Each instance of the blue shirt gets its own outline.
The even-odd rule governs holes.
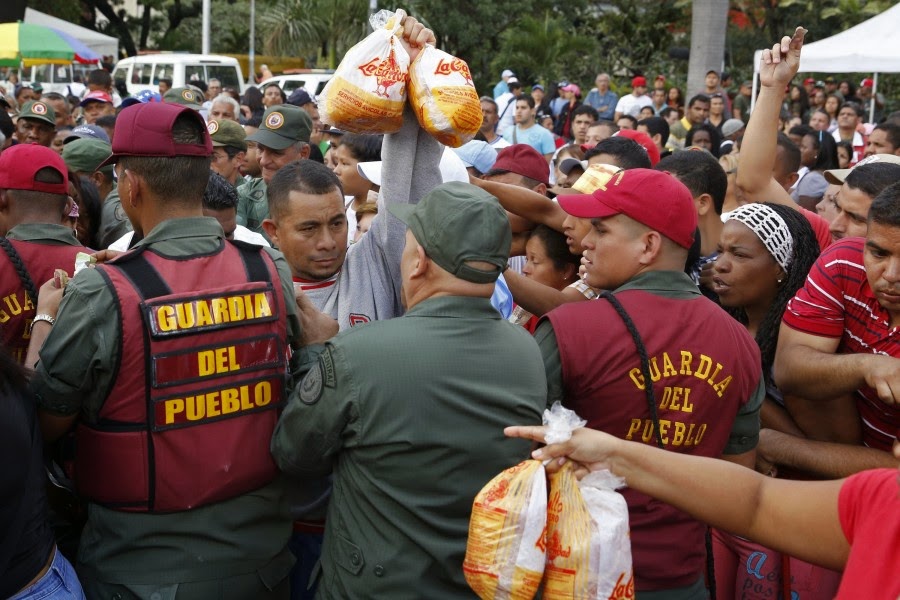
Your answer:
[[[527,144],[533,147],[542,155],[551,154],[556,151],[556,147],[552,133],[542,126],[537,124],[524,130],[518,126],[506,129],[503,134],[503,139],[513,144]]]
[[[610,89],[602,95],[595,87],[589,93],[584,102],[597,110],[600,119],[613,120],[615,114],[615,110],[618,99],[618,95]]]
[[[508,84],[501,79],[495,86],[493,90],[493,97],[495,100],[501,95],[509,91]]]

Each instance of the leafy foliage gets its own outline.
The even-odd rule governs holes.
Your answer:
[[[533,82],[547,83],[571,76],[573,64],[578,64],[584,57],[595,54],[599,44],[593,38],[577,33],[573,24],[560,17],[551,17],[550,11],[546,11],[542,19],[526,16],[519,22],[517,28],[504,31],[500,36],[500,50],[491,63],[492,72],[497,73],[506,68],[512,69],[525,84]]]

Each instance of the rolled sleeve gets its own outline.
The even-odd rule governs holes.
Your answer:
[[[543,318],[538,325],[533,336],[538,344],[544,363],[547,383],[547,406],[551,406],[556,401],[563,402],[565,395],[560,354],[558,345],[553,327],[549,320]]]
[[[733,424],[727,444],[723,450],[723,454],[730,455],[742,454],[755,449],[758,444],[760,427],[760,411],[765,395],[765,383],[761,375],[759,383],[751,397],[740,408]]]

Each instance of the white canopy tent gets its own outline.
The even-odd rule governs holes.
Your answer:
[[[49,27],[65,32],[81,42],[102,56],[111,55],[118,58],[118,50],[119,40],[115,38],[77,25],[30,8],[26,8],[24,22],[31,24]]]
[[[873,95],[877,93],[878,73],[900,73],[900,3],[891,8],[851,28],[823,40],[804,45],[802,52],[799,70],[803,72],[848,73],[873,73],[874,79]],[[762,50],[757,50],[754,54],[754,72],[752,97],[755,101],[758,83],[758,76]],[[874,119],[874,102],[870,112],[870,120]]]

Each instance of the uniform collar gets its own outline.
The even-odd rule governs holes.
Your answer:
[[[44,223],[25,223],[16,226],[9,230],[6,237],[13,240],[36,242],[54,242],[62,245],[81,246],[81,244],[76,237],[73,229],[58,224]]]
[[[689,276],[683,272],[677,271],[658,270],[639,274],[615,290],[615,293],[631,290],[639,290],[653,293],[660,292],[668,296],[679,298],[689,298],[701,295],[699,289]]]
[[[191,238],[207,236],[215,236],[224,240],[224,233],[215,218],[202,216],[172,219],[166,220],[160,223],[145,237],[134,246],[142,246],[165,240]]]
[[[405,313],[405,317],[433,317],[456,318],[478,318],[501,319],[500,315],[490,302],[490,298],[459,296],[440,296],[424,300]]]

